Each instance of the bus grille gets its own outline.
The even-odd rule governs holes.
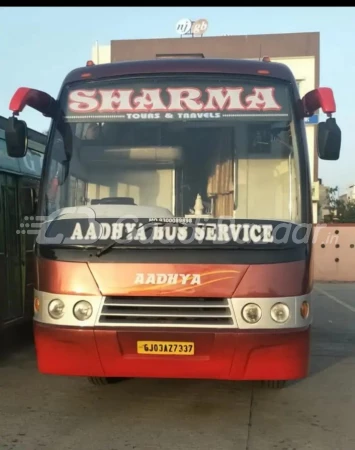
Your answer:
[[[112,326],[127,326],[131,327],[135,326],[174,327],[193,327],[224,328],[231,328],[236,326],[232,308],[228,299],[214,298],[200,298],[152,297],[106,297],[100,315],[97,325]]]

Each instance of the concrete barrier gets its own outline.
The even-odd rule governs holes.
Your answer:
[[[355,282],[355,223],[350,224],[319,224],[315,226],[313,242],[314,260],[314,281],[337,282]]]

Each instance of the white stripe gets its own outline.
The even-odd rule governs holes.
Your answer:
[[[316,287],[315,286],[315,290],[316,290],[334,301],[339,304],[346,308],[355,313],[355,307],[352,306],[336,297],[332,295],[320,288]]]
[[[126,118],[126,114],[113,114],[107,115],[96,114],[88,115],[65,115],[65,119],[69,120],[80,119],[107,119],[122,118]],[[284,113],[258,113],[254,114],[250,113],[243,113],[239,114],[235,113],[226,113],[221,115],[224,117],[288,117],[288,113],[282,114]],[[147,114],[146,112],[142,114]]]

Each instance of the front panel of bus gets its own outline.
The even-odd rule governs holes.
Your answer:
[[[37,240],[37,278],[35,309],[36,340],[40,370],[47,373],[105,376],[154,376],[211,377],[241,379],[283,379],[304,376],[308,366],[311,278],[309,269],[311,228],[309,213],[309,176],[307,148],[300,131],[302,125],[295,117],[292,88],[287,82],[259,77],[200,75],[127,77],[100,81],[85,81],[68,86],[62,93],[61,114],[51,135],[41,199],[41,214],[48,218]],[[55,359],[49,356],[50,345],[56,345],[58,353]],[[79,355],[84,351],[87,356],[85,362]]]

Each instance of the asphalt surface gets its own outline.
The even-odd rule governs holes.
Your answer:
[[[284,390],[265,390],[250,383],[188,380],[127,380],[120,383],[101,387],[91,386],[86,380],[41,375],[37,373],[33,346],[28,345],[19,349],[10,357],[0,360],[0,450],[131,450],[220,450],[355,450],[355,284],[317,284],[314,297],[315,315],[313,330],[311,373],[307,379],[288,385]]]

